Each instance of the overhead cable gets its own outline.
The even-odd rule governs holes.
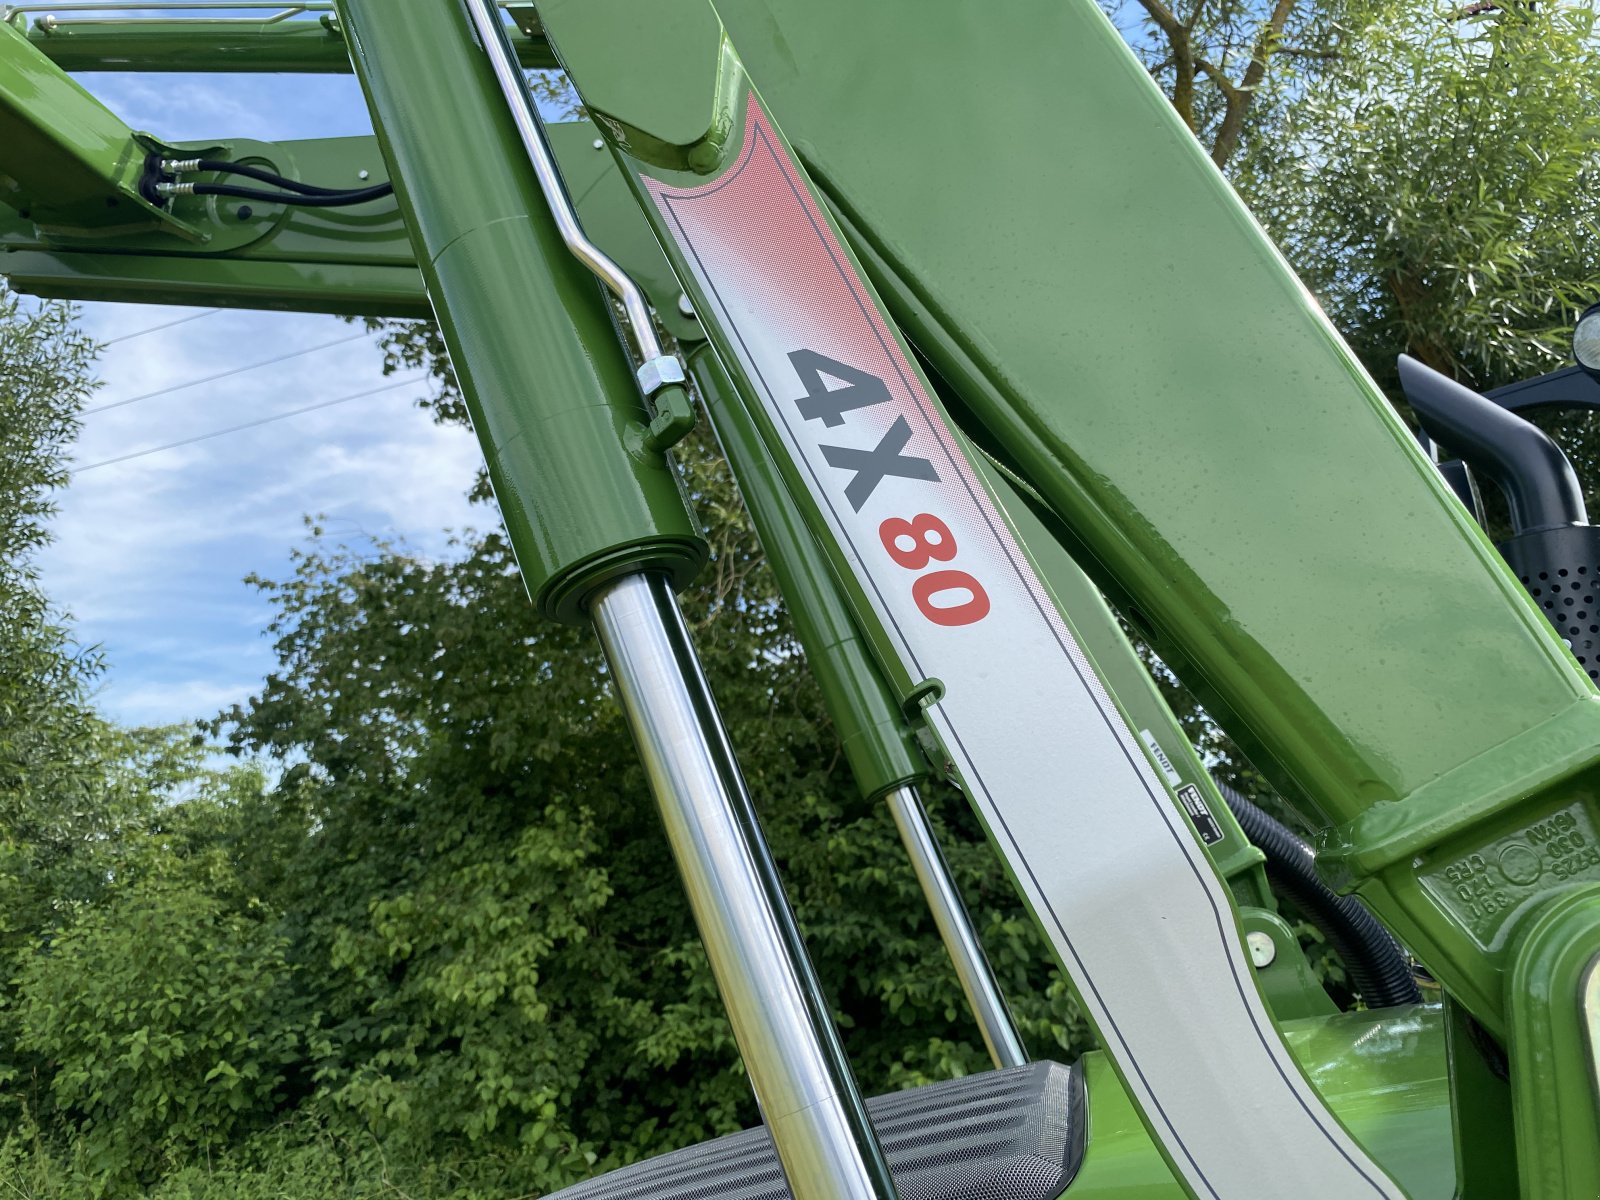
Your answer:
[[[213,382],[263,367],[274,365],[323,350],[369,337],[369,333],[361,332],[328,342],[300,349],[267,359],[129,398],[82,410],[81,415],[86,416],[155,398],[202,384]]]
[[[418,375],[388,383],[378,387],[276,414],[256,420],[133,452],[72,469],[74,475],[104,467],[257,427],[398,388],[425,379],[426,375]]]
[[[176,319],[168,322],[110,339],[98,344],[103,348],[122,342],[165,330],[221,312],[222,308],[213,308]]]

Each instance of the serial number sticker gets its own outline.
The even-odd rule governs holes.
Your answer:
[[[1204,843],[1209,846],[1221,841],[1224,835],[1220,826],[1208,808],[1198,787],[1190,783],[1177,788],[1176,795]]]
[[[817,528],[862,590],[911,679],[941,679],[944,693],[924,710],[1001,855],[1073,982],[1121,1077],[1178,1177],[1193,1195],[1226,1200],[1274,1200],[1286,1194],[1348,1200],[1403,1196],[1322,1104],[1273,1025],[1240,939],[1228,895],[1141,743],[1107,693],[766,116],[752,94],[739,156],[719,177],[684,188],[643,177],[717,350],[748,381],[774,455],[789,462],[815,508]],[[1205,1037],[1173,1014],[1204,1012]]]

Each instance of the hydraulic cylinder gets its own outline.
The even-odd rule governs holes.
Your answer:
[[[664,573],[679,589],[691,581],[707,552],[675,472],[664,454],[648,445],[647,413],[596,279],[567,250],[546,203],[486,54],[457,5],[408,5],[404,14],[372,0],[341,0],[338,11],[433,306],[487,460],[490,477],[530,595],[545,614],[570,623],[584,622],[583,602],[599,585],[642,568]]]

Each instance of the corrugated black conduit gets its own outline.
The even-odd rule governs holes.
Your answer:
[[[1336,894],[1316,875],[1314,850],[1293,832],[1232,787],[1219,781],[1217,786],[1248,840],[1266,855],[1265,871],[1272,886],[1286,896],[1324,936],[1346,966],[1352,991],[1358,992],[1371,1009],[1418,1003],[1422,997],[1407,961],[1397,942],[1358,900]]]

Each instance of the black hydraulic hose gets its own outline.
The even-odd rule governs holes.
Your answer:
[[[277,186],[287,190],[306,195],[344,195],[370,189],[329,188],[297,181],[261,167],[215,159],[201,159],[193,161],[193,169],[241,176]]]
[[[1314,850],[1294,833],[1232,787],[1219,781],[1217,787],[1249,840],[1264,853],[1266,874],[1274,887],[1288,897],[1324,936],[1346,966],[1351,986],[1372,1009],[1418,1003],[1422,997],[1406,959],[1394,939],[1359,901],[1333,892],[1316,874]]]
[[[1539,428],[1483,396],[1405,354],[1398,362],[1401,388],[1427,434],[1497,483],[1507,495],[1513,529],[1518,533],[1589,523],[1581,485],[1569,460],[1559,446]]]
[[[337,207],[369,202],[393,193],[393,184],[385,183],[369,188],[323,195],[307,195],[284,192],[277,192],[219,183],[199,183],[192,185],[191,194],[224,196],[307,207]]]

